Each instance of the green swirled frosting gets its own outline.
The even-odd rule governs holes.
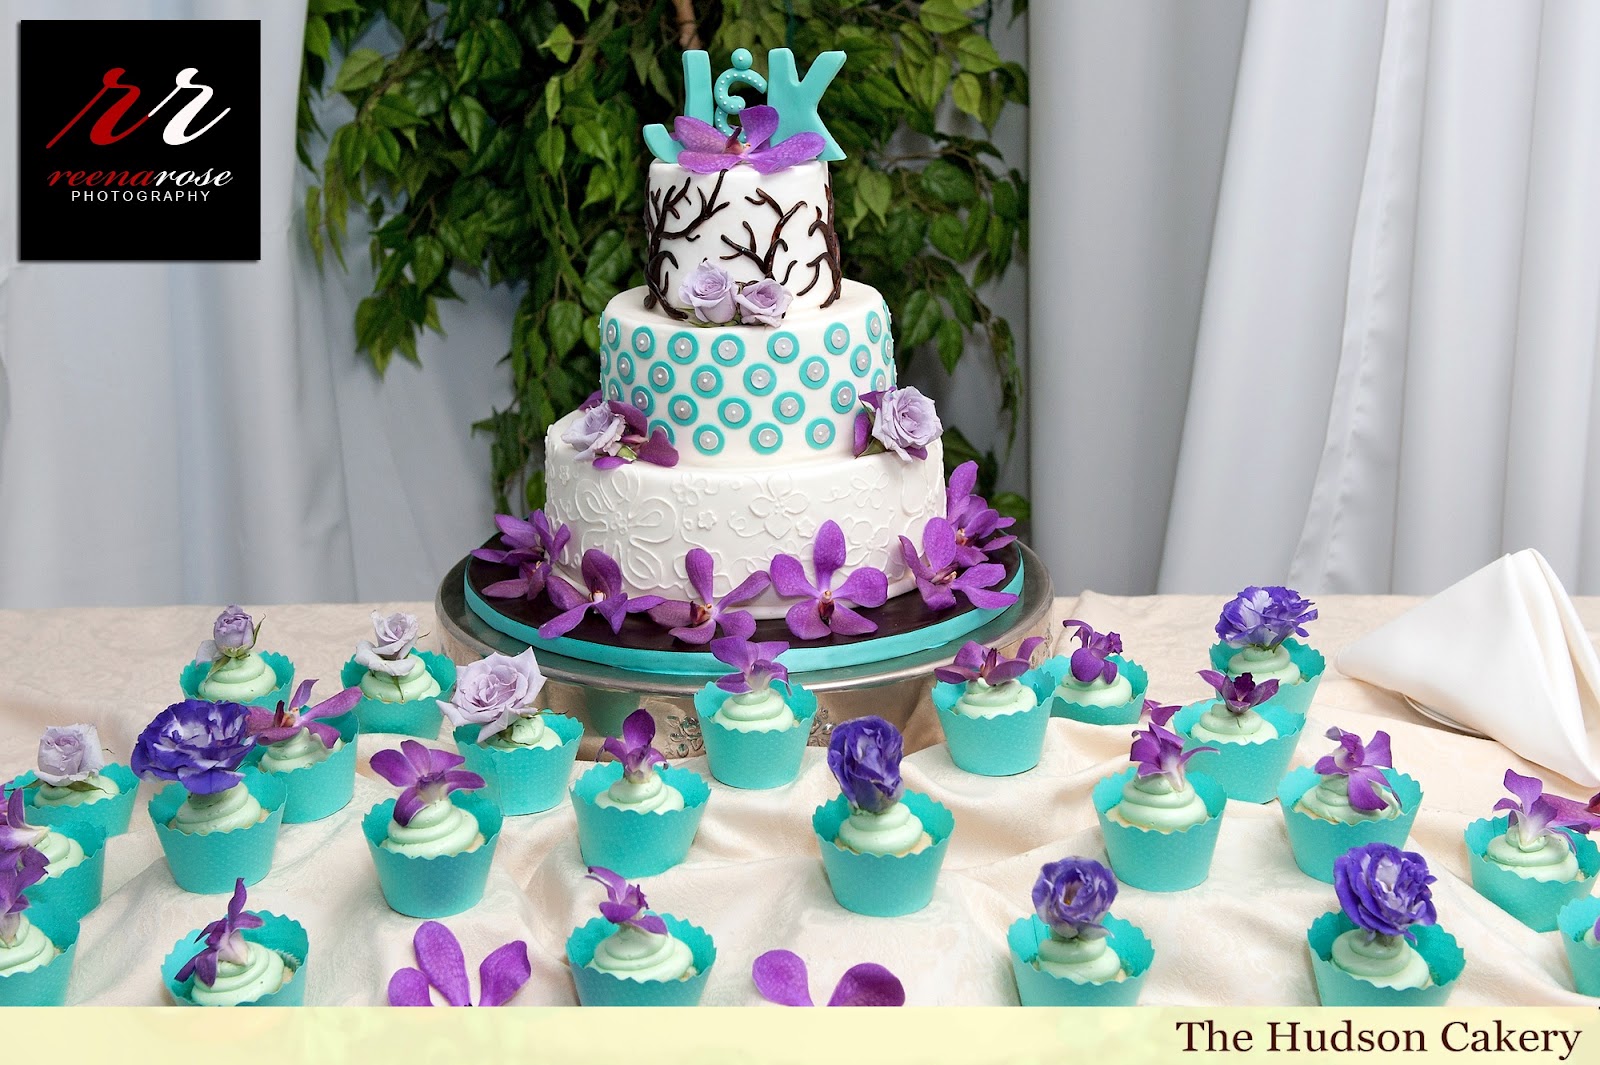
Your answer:
[[[1226,709],[1222,702],[1215,702],[1189,730],[1191,738],[1208,742],[1243,744],[1260,744],[1278,738],[1278,732],[1272,724],[1253,710],[1237,715]]]
[[[1400,936],[1375,936],[1368,940],[1369,933],[1361,929],[1352,929],[1335,938],[1331,951],[1331,962],[1343,971],[1380,987],[1400,989],[1431,987],[1432,979],[1426,960]]]
[[[1105,707],[1120,706],[1132,700],[1133,696],[1132,684],[1123,672],[1119,671],[1115,679],[1108,683],[1098,678],[1086,684],[1079,682],[1069,670],[1063,676],[1054,693],[1058,697],[1067,702],[1086,706]]]
[[[1025,712],[1034,708],[1038,701],[1034,691],[1015,679],[992,686],[980,677],[967,682],[962,695],[952,707],[953,712],[976,718],[987,718]]]
[[[83,862],[86,856],[82,846],[75,840],[61,833],[48,829],[35,845],[48,861],[45,877],[56,877]]]
[[[20,919],[11,943],[0,942],[0,976],[18,975],[42,967],[61,953],[40,929],[24,916]]]
[[[224,791],[209,795],[190,794],[178,808],[168,827],[190,834],[204,834],[229,831],[251,827],[265,819],[267,813],[242,783]]]
[[[239,963],[218,958],[216,980],[208,986],[196,978],[189,996],[198,1006],[234,1006],[254,1001],[279,990],[291,980],[294,971],[282,955],[259,944],[247,943],[245,962]]]
[[[405,826],[391,818],[382,847],[396,853],[415,858],[435,858],[472,852],[485,843],[477,820],[470,812],[454,805],[446,796],[421,808]]]
[[[406,674],[398,677],[387,674],[370,671],[363,676],[359,685],[364,697],[387,703],[409,702],[438,696],[441,692],[440,686],[426,667],[426,661],[414,653],[409,657],[410,669]]]
[[[1510,828],[1507,832],[1491,840],[1486,849],[1485,857],[1518,876],[1536,881],[1571,882],[1582,878],[1582,873],[1576,855],[1565,839],[1552,835],[1541,835],[1530,844],[1524,844],[1516,828]]]
[[[280,685],[271,665],[259,654],[251,653],[238,658],[227,658],[213,666],[209,674],[199,685],[198,694],[203,700],[242,702],[268,695]]]
[[[620,778],[605,791],[594,798],[595,806],[628,809],[643,813],[663,813],[685,809],[683,795],[675,788],[668,784],[656,773],[651,773],[647,778],[637,782],[629,781],[626,776]]]
[[[712,720],[726,728],[741,732],[781,731],[798,725],[798,719],[778,690],[769,688],[731,695],[713,715]]]
[[[696,974],[692,950],[686,943],[670,935],[647,932],[630,925],[625,925],[596,945],[594,957],[586,966],[621,978],[644,982],[657,981],[662,982],[688,979]]]
[[[120,794],[120,787],[115,780],[103,774],[95,773],[82,782],[83,787],[73,787],[42,784],[35,790],[34,804],[39,807],[72,807],[91,804]]]
[[[487,746],[502,750],[511,750],[519,748],[549,749],[561,746],[562,737],[548,726],[541,715],[520,716],[509,726],[489,739]]]
[[[302,728],[293,736],[283,741],[266,746],[260,763],[262,771],[270,773],[283,773],[317,764],[325,760],[333,753],[343,748],[343,740],[336,740],[332,748],[325,747],[322,741],[307,728]]]
[[[1120,802],[1108,812],[1114,819],[1130,827],[1166,833],[1183,830],[1205,822],[1211,816],[1198,792],[1186,780],[1181,789],[1174,790],[1167,778],[1160,774],[1142,778],[1136,777],[1124,785]]]
[[[896,802],[881,813],[873,813],[853,809],[838,831],[836,843],[840,846],[860,854],[902,856],[917,853],[931,845],[932,840],[919,818],[902,802]]]
[[[1401,815],[1400,805],[1394,794],[1386,787],[1377,785],[1376,789],[1387,805],[1375,811],[1358,810],[1351,804],[1348,791],[1349,778],[1341,774],[1321,775],[1319,784],[1305,793],[1294,807],[1296,811],[1332,822],[1345,824],[1392,819]]]
[[[1076,937],[1072,939],[1061,939],[1051,934],[1040,942],[1038,955],[1033,965],[1041,971],[1079,983],[1100,984],[1125,980],[1126,975],[1119,957],[1110,948],[1108,939]]]
[[[1228,665],[1229,675],[1236,677],[1244,673],[1250,673],[1255,683],[1259,684],[1270,679],[1276,679],[1284,687],[1300,683],[1302,679],[1301,672],[1292,660],[1287,648],[1281,645],[1271,649],[1252,647],[1244,648],[1230,658]]]

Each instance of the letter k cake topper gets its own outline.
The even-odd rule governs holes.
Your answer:
[[[819,116],[818,107],[822,96],[846,60],[844,51],[830,51],[818,55],[803,78],[799,76],[792,50],[785,48],[768,51],[768,76],[765,80],[751,69],[753,58],[745,48],[732,54],[732,68],[722,73],[713,84],[708,53],[698,50],[683,53],[685,96],[684,115],[704,121],[731,135],[735,128],[729,120],[746,106],[744,100],[730,91],[735,84],[744,84],[767,94],[766,102],[778,112],[780,122],[772,140],[775,145],[798,133],[808,131],[818,133],[827,144],[818,158],[826,162],[844,159],[845,155]],[[644,127],[644,143],[659,161],[676,162],[681,147],[666,126],[658,123]]]

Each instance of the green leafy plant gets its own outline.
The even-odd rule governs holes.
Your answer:
[[[457,272],[524,287],[508,339],[513,401],[474,426],[492,436],[492,476],[499,506],[542,504],[544,488],[539,459],[547,426],[595,388],[599,314],[612,295],[641,281],[643,177],[648,158],[639,129],[682,111],[681,50],[706,46],[719,70],[735,48],[750,48],[761,71],[768,48],[791,47],[803,65],[822,50],[844,49],[850,58],[824,98],[826,122],[849,158],[832,166],[837,223],[844,237],[844,273],[884,292],[895,320],[901,370],[913,358],[934,357],[951,372],[974,335],[988,346],[1013,438],[1022,385],[1011,327],[978,294],[1027,247],[1027,184],[986,138],[952,133],[939,122],[946,101],[990,130],[1007,105],[1027,103],[1026,71],[1000,58],[987,35],[995,4],[953,0],[700,0],[309,0],[299,118],[299,154],[310,167],[313,138],[327,135],[325,160],[304,206],[309,239],[320,263],[328,251],[342,263],[350,213],[366,213],[374,287],[355,310],[357,344],[381,373],[397,353],[415,362],[421,329],[439,330],[438,301],[459,298],[451,282]],[[311,108],[339,57],[331,88],[354,108],[354,119],[325,134]],[[989,494],[1000,462],[949,428],[946,460],[979,459]],[[380,18],[401,42],[387,53],[356,45]],[[1012,514],[1026,511],[1020,496],[1001,499]]]

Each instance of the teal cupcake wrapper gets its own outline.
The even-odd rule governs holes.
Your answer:
[[[454,791],[449,799],[476,819],[485,842],[472,852],[422,859],[401,854],[382,847],[398,801],[390,799],[371,808],[363,818],[362,827],[377,871],[381,892],[390,908],[407,916],[428,919],[456,915],[476,905],[483,897],[503,821],[501,811],[489,798],[477,792]]]
[[[243,769],[243,783],[267,812],[267,818],[255,825],[231,831],[202,834],[186,833],[167,827],[188,794],[181,784],[171,784],[152,797],[147,809],[176,884],[183,890],[199,894],[225,894],[233,892],[236,880],[242,878],[248,887],[264,879],[269,872],[287,795],[283,782],[250,766]]]
[[[1588,896],[1567,903],[1559,912],[1557,925],[1573,976],[1576,992],[1591,997],[1600,997],[1600,946],[1589,945],[1584,938],[1600,918],[1600,897]]]
[[[128,831],[140,781],[126,765],[109,764],[100,773],[113,780],[120,789],[117,795],[92,803],[73,806],[36,805],[37,788],[31,786],[38,779],[33,770],[23,773],[4,789],[7,798],[13,788],[23,788],[28,823],[53,827],[68,823],[81,823],[95,826],[108,839]]]
[[[1053,693],[1070,669],[1070,655],[1058,655],[1037,666],[1037,671],[1050,678],[1049,690],[1051,694],[1046,701],[1052,717],[1062,717],[1094,725],[1130,725],[1139,722],[1148,688],[1148,673],[1140,664],[1119,654],[1113,654],[1108,659],[1118,665],[1120,675],[1125,675],[1132,686],[1132,698],[1121,704],[1103,707],[1072,702]]]
[[[282,773],[262,773],[280,780],[287,791],[282,820],[284,824],[303,824],[321,820],[343,809],[353,798],[357,761],[358,722],[352,711],[323,722],[338,730],[342,746],[321,762]],[[259,770],[266,749],[258,744],[249,757],[249,762]]]
[[[1278,797],[1295,863],[1306,875],[1325,883],[1332,883],[1334,861],[1350,849],[1380,841],[1403,849],[1421,805],[1423,793],[1420,785],[1413,777],[1387,768],[1382,773],[1401,806],[1399,816],[1389,819],[1338,824],[1297,811],[1295,807],[1302,797],[1320,783],[1322,776],[1310,767],[1300,767],[1289,773],[1279,784]]]
[[[285,656],[275,652],[257,652],[260,656],[273,670],[278,686],[272,691],[262,696],[246,700],[236,700],[241,705],[275,709],[280,702],[287,704],[292,691],[295,673],[295,665]],[[180,673],[180,687],[187,699],[203,700],[199,692],[200,685],[209,675],[211,664],[207,662],[190,662]]]
[[[553,748],[517,748],[509,751],[477,744],[480,725],[456,727],[452,733],[458,750],[465,759],[465,768],[484,777],[506,817],[547,811],[559,805],[564,797],[583,733],[582,723],[564,715],[549,713],[542,716],[546,726],[561,738],[561,744]]]
[[[1007,937],[1010,960],[1021,1004],[1028,1007],[1098,1007],[1135,1005],[1141,992],[1145,976],[1154,958],[1154,949],[1148,938],[1137,926],[1109,914],[1102,922],[1108,931],[1108,945],[1122,963],[1126,977],[1123,981],[1098,984],[1081,983],[1035,968],[1039,943],[1049,935],[1048,926],[1035,915],[1021,918],[1009,927]]]
[[[954,823],[952,811],[926,795],[907,790],[900,800],[919,818],[933,843],[919,853],[900,856],[861,854],[845,849],[835,842],[840,828],[851,813],[849,803],[841,794],[815,810],[812,821],[831,892],[841,907],[855,913],[878,917],[898,917],[921,910],[931,902]]]
[[[1504,834],[1508,826],[1508,816],[1491,819],[1479,819],[1469,824],[1464,835],[1469,854],[1469,868],[1474,889],[1534,931],[1547,932],[1557,929],[1560,910],[1570,901],[1589,895],[1600,872],[1600,846],[1586,837],[1562,830],[1574,844],[1582,878],[1569,882],[1538,881],[1522,877],[1485,857],[1487,846],[1495,836]]]
[[[644,1007],[697,1006],[702,998],[710,969],[716,959],[716,949],[711,936],[703,929],[671,915],[660,914],[670,934],[689,945],[697,974],[683,981],[641,981],[628,979],[587,967],[599,943],[612,934],[616,926],[604,918],[594,918],[571,932],[566,944],[566,954],[580,1003],[584,1006]]]
[[[1279,732],[1277,738],[1258,744],[1227,743],[1188,738],[1190,730],[1216,700],[1212,699],[1186,706],[1172,719],[1171,728],[1186,738],[1185,749],[1208,745],[1217,747],[1217,752],[1202,752],[1194,755],[1187,765],[1190,770],[1206,775],[1221,786],[1228,798],[1250,803],[1268,803],[1276,798],[1279,784],[1285,776],[1304,728],[1305,717],[1268,702],[1257,708],[1257,712]]]
[[[1326,668],[1326,659],[1321,653],[1309,645],[1290,637],[1282,645],[1288,650],[1291,661],[1300,669],[1302,679],[1298,684],[1280,687],[1279,691],[1263,705],[1277,706],[1299,715],[1305,715],[1309,709]],[[1240,650],[1218,640],[1211,647],[1209,653],[1211,669],[1229,675],[1229,662]]]
[[[1208,820],[1185,830],[1166,833],[1123,825],[1111,819],[1108,812],[1121,801],[1124,786],[1136,776],[1135,766],[1099,781],[1092,790],[1091,798],[1099,820],[1110,866],[1119,880],[1133,887],[1156,892],[1175,892],[1195,887],[1207,879],[1228,797],[1219,784],[1199,772],[1188,772],[1187,780],[1201,798],[1211,816]]]
[[[86,823],[56,825],[52,830],[78,843],[86,854],[83,861],[59,875],[43,879],[27,890],[26,894],[31,903],[50,909],[72,922],[79,922],[99,905],[102,899],[105,867],[105,838],[99,827]]]
[[[264,920],[261,927],[242,931],[242,936],[248,942],[278,953],[294,963],[292,979],[278,990],[238,1005],[250,1007],[283,1007],[302,1006],[304,1001],[309,950],[307,931],[296,921],[268,911],[250,911]],[[177,1006],[199,1006],[189,997],[196,980],[193,974],[183,981],[177,980],[177,974],[202,947],[203,930],[196,930],[178,941],[166,957],[161,966],[162,979],[169,994]]]
[[[594,799],[622,777],[622,765],[618,762],[596,764],[577,778],[568,790],[576,816],[581,858],[587,866],[601,866],[629,879],[658,875],[686,860],[710,795],[709,785],[697,774],[679,767],[656,767],[664,782],[676,788],[684,797],[685,809],[660,813],[596,806]]]
[[[78,922],[62,914],[42,906],[25,911],[22,917],[40,929],[60,953],[44,965],[25,973],[0,975],[0,1007],[52,1007],[65,1005],[75,959],[79,928]]]
[[[818,706],[815,694],[798,685],[791,685],[786,701],[798,720],[794,726],[784,730],[743,732],[714,721],[713,717],[731,695],[711,682],[694,694],[694,703],[711,775],[724,785],[747,790],[765,790],[789,785],[797,778]]]
[[[1313,922],[1307,934],[1320,1005],[1327,1007],[1351,1008],[1368,1007],[1419,1007],[1444,1005],[1456,980],[1465,967],[1465,956],[1454,936],[1437,926],[1413,926],[1416,941],[1413,945],[1427,963],[1434,981],[1432,986],[1419,989],[1382,988],[1342,970],[1331,962],[1332,945],[1338,936],[1356,927],[1344,913],[1336,911],[1324,914]]]
[[[935,682],[931,697],[937,712],[952,762],[964,771],[978,775],[998,777],[1012,776],[1032,770],[1039,762],[1052,712],[1051,708],[1052,692],[1057,682],[1041,669],[1033,669],[1017,679],[1035,695],[1036,705],[1030,710],[984,718],[970,717],[953,710],[966,690],[966,684]]]
[[[438,706],[438,700],[448,701],[452,696],[456,678],[456,666],[448,656],[436,652],[416,650],[414,654],[422,658],[428,671],[440,688],[438,696],[404,702],[392,703],[363,696],[353,709],[363,733],[370,734],[381,733],[411,736],[429,740],[438,738],[443,718]],[[341,684],[346,688],[359,687],[362,679],[369,672],[352,657],[341,668]]]

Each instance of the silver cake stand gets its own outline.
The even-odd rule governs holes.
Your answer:
[[[959,639],[882,662],[792,674],[792,679],[818,695],[819,711],[813,727],[812,742],[825,744],[830,722],[870,713],[886,717],[907,731],[907,749],[916,749],[938,739],[930,714],[914,715],[916,709],[927,702],[934,668],[952,661],[960,647],[970,640],[1010,650],[1029,635],[1044,635],[1053,601],[1053,586],[1046,567],[1033,551],[1022,544],[1024,583],[1019,601],[988,622]],[[703,751],[692,696],[715,677],[642,673],[539,651],[537,661],[548,681],[541,700],[548,700],[549,708],[581,719],[591,736],[584,749],[591,752],[601,736],[617,735],[622,719],[642,705],[658,719],[657,747],[670,756],[686,757]],[[470,662],[494,652],[516,655],[528,646],[488,626],[470,610],[464,596],[465,558],[444,575],[435,603],[446,652],[458,663]]]

